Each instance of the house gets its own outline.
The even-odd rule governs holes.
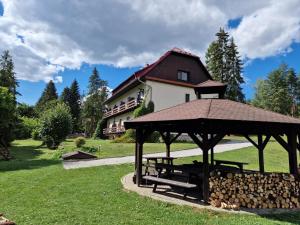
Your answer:
[[[203,64],[198,56],[178,48],[174,48],[168,51],[155,62],[146,66],[132,75],[113,90],[111,96],[106,102],[106,110],[103,117],[107,119],[107,127],[104,131],[105,134],[113,138],[125,132],[124,125],[124,121],[132,120],[134,111],[144,100],[146,105],[151,101],[154,103],[154,111],[157,111],[199,98],[222,98],[225,91],[226,85],[212,80],[211,76]]]

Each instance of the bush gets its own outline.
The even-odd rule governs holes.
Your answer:
[[[124,135],[123,133],[123,135],[119,137],[114,139],[113,142],[118,143],[135,143],[135,132],[136,134],[135,130],[131,129],[130,129],[126,131]]]
[[[39,128],[36,128],[32,130],[31,134],[31,138],[34,140],[41,140],[40,132]]]
[[[106,119],[102,119],[98,121],[96,129],[93,135],[93,138],[95,139],[97,138],[104,139],[108,138],[104,135],[103,131],[106,127],[106,121],[107,123]]]
[[[26,139],[31,137],[32,131],[38,127],[39,127],[40,124],[38,119],[34,118],[25,117],[21,117],[20,116],[19,121],[15,129],[15,135],[17,139]]]
[[[72,118],[70,112],[69,107],[67,106],[63,103],[58,103],[54,108],[47,111],[46,111],[41,119],[41,125],[40,132],[42,139],[47,146],[53,149],[57,148],[60,143],[65,140],[67,136],[72,130]]]
[[[152,143],[156,143],[160,142],[160,133],[158,132],[153,132],[146,140],[146,142]]]
[[[80,148],[81,147],[84,145],[85,145],[86,141],[87,140],[83,137],[78,137],[75,139],[74,140],[76,147]]]

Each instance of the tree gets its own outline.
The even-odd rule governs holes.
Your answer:
[[[260,81],[257,82],[257,86],[256,90],[255,97],[252,102],[256,106],[261,107],[266,109],[284,114],[292,115],[294,113],[293,104],[293,98],[297,98],[290,95],[296,92],[297,87],[294,86],[297,81],[291,81],[292,79],[289,74],[289,69],[288,71],[287,65],[283,64],[280,67],[270,72],[266,80]]]
[[[251,103],[252,104],[257,107],[262,108],[266,108],[267,102],[266,95],[267,97],[267,85],[265,80],[258,80],[256,81],[255,90],[255,96]]]
[[[240,86],[244,81],[242,77],[242,70],[243,64],[240,58],[237,46],[234,42],[233,38],[229,39],[228,33],[224,31],[221,27],[220,30],[216,35],[218,40],[213,41],[209,46],[206,53],[206,62],[208,70],[212,75],[213,79],[225,83],[227,83],[228,87],[225,93],[225,97],[237,101],[244,102],[244,95]]]
[[[88,95],[92,95],[99,92],[99,91],[102,87],[107,86],[107,81],[105,81],[101,79],[99,74],[96,68],[94,68],[92,74],[89,79],[88,91]]]
[[[54,108],[50,109],[44,113],[41,119],[40,130],[40,135],[42,139],[49,149],[56,149],[58,146],[67,136],[72,130],[72,118],[70,114],[70,110],[68,106],[67,105],[63,103],[58,103]]]
[[[4,51],[0,58],[0,86],[5,87],[7,87],[10,92],[13,96],[16,104],[16,95],[18,94],[17,90],[18,84],[15,74],[16,75],[14,71],[14,64],[11,56],[9,52],[10,51]]]
[[[0,96],[0,139],[0,153],[4,159],[8,160],[10,157],[8,147],[10,143],[14,138],[13,132],[16,125],[17,118],[15,114],[16,112],[16,106],[17,102],[16,99],[18,83],[16,79],[16,75],[14,71],[14,64],[11,56],[8,51],[4,51],[0,58],[0,89],[1,87]]]
[[[16,111],[18,116],[21,117],[25,117],[32,118],[37,117],[37,115],[34,109],[34,106],[31,106],[25,103],[19,103],[17,106],[17,107]]]
[[[63,89],[63,91],[60,97],[60,100],[63,102],[67,105],[71,104],[70,103],[70,88],[66,87]]]
[[[231,99],[236,101],[243,102],[245,101],[245,97],[240,86],[240,84],[244,83],[243,77],[242,76],[243,64],[240,58],[238,50],[236,45],[234,42],[233,38],[231,38],[227,50],[227,60],[226,71],[228,74],[226,80],[227,78],[227,87],[226,94],[227,98]]]
[[[15,124],[15,101],[14,96],[11,92],[7,87],[0,87],[0,140],[0,154],[5,160],[9,160],[11,158],[10,156],[8,147],[10,143],[13,139],[13,131]]]
[[[36,105],[36,109],[39,113],[40,112],[44,111],[44,106],[45,106],[47,102],[58,99],[58,97],[55,85],[53,81],[51,79],[48,84],[46,86],[41,96]]]
[[[291,69],[288,69],[286,79],[288,91],[292,105],[291,103],[290,115],[295,116],[298,114],[297,110],[297,106],[299,102],[300,98],[299,100],[300,92],[299,94],[300,89],[299,87],[300,81],[297,76],[294,69],[293,68],[289,68]]]
[[[71,112],[73,120],[73,131],[77,131],[76,132],[80,131],[80,122],[81,106],[81,102],[78,82],[75,80],[74,80],[71,85],[70,90],[70,98],[69,105]]]
[[[85,123],[85,131],[87,136],[91,136],[95,131],[97,124],[100,119],[102,119],[104,107],[104,103],[108,96],[107,83],[107,82],[101,79],[98,72],[96,68],[94,68],[93,72],[89,79],[88,91],[88,95],[87,95],[83,104],[83,116]]]

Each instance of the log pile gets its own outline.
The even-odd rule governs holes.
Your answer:
[[[222,176],[220,174],[216,174],[210,177],[209,183],[210,189],[210,202],[212,206],[230,209],[238,209],[239,207],[252,208],[300,208],[300,183],[293,175],[280,173],[261,174],[259,173],[239,174],[228,173]]]
[[[15,223],[11,221],[4,217],[2,213],[0,213],[0,225],[15,225]]]

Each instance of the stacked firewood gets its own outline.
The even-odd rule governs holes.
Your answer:
[[[209,181],[210,191],[210,202],[212,206],[230,209],[238,209],[239,207],[252,208],[300,208],[300,182],[292,175],[288,174],[276,173],[262,174],[258,173],[240,174],[226,173],[228,174],[222,176],[219,174],[212,175]]]

